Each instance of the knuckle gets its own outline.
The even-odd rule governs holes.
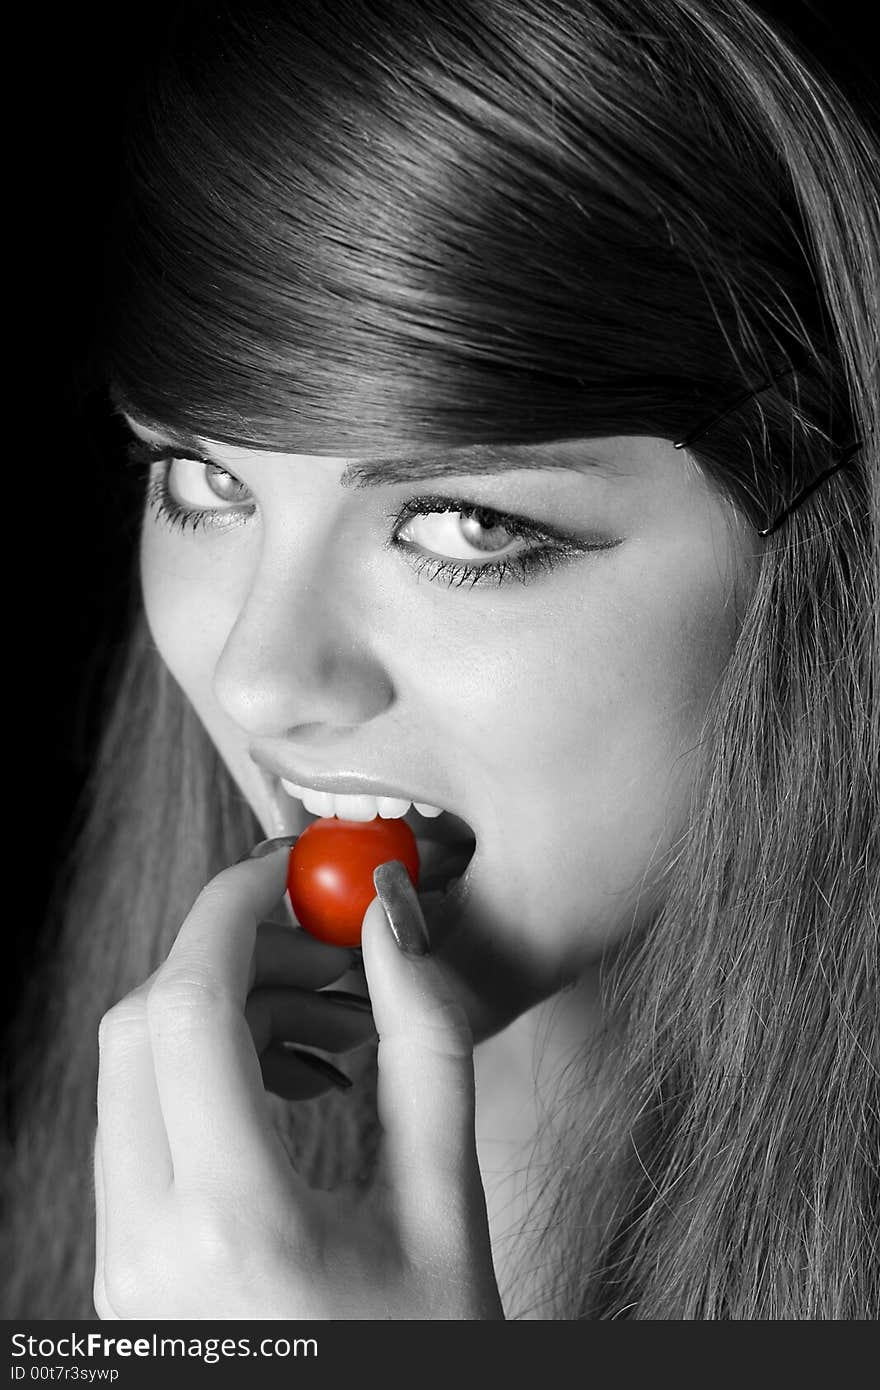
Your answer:
[[[415,1036],[420,1046],[431,1053],[455,1059],[472,1059],[474,1046],[472,1030],[465,1008],[457,999],[435,998],[425,1004],[415,1026]]]
[[[219,872],[215,877],[202,886],[193,905],[193,911],[204,912],[211,912],[215,906],[220,906],[228,897],[231,885],[234,881],[231,877],[231,868],[227,867]]]
[[[226,991],[216,982],[207,977],[194,975],[190,972],[170,971],[159,976],[149,993],[146,1006],[149,1023],[175,1024],[185,1024],[187,1020],[210,1013],[225,1012],[232,1008],[232,1002]]]
[[[398,1034],[382,1037],[382,1043],[420,1052],[432,1058],[460,1064],[464,1062],[471,1063],[473,1055],[473,1039],[469,1022],[462,1008],[444,1003],[428,1009],[404,1031]]]
[[[230,1274],[237,1280],[246,1270],[254,1232],[245,1230],[243,1226],[229,1211],[227,1198],[221,1202],[204,1193],[197,1197],[190,1193],[186,1221],[186,1244],[202,1276],[219,1280],[226,1279]]]
[[[146,1028],[146,1016],[143,1001],[131,999],[127,997],[110,1008],[101,1018],[98,1029],[98,1039],[99,1049],[103,1054],[119,1045],[141,1038]]]

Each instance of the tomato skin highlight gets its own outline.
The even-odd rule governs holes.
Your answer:
[[[385,861],[398,860],[403,863],[414,886],[418,886],[419,856],[415,836],[404,820],[377,817],[369,822],[353,822],[332,817],[315,820],[299,837],[289,856],[287,880],[288,895],[297,920],[310,934],[327,943],[345,947],[360,947],[363,916],[376,894],[372,878],[373,870]]]

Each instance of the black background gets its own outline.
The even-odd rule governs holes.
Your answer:
[[[139,489],[121,466],[121,433],[95,377],[93,358],[105,239],[120,171],[123,111],[127,90],[142,64],[149,63],[171,4],[36,7],[20,14],[5,46],[6,91],[13,96],[8,124],[7,219],[18,254],[6,263],[7,305],[16,309],[6,320],[12,365],[4,438],[6,571],[6,682],[12,698],[6,742],[24,815],[15,817],[17,845],[7,844],[7,903],[4,1020],[14,1008],[22,978],[38,952],[52,949],[44,914],[60,857],[70,834],[100,727],[102,699],[122,642],[134,591]]]

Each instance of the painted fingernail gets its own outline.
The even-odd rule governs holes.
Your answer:
[[[258,859],[266,856],[284,847],[290,848],[297,843],[298,835],[271,838],[261,841],[239,859],[236,863],[242,863],[250,859]]]
[[[431,952],[427,929],[417,895],[405,866],[399,861],[389,861],[378,866],[373,872],[373,882],[386,914],[392,934],[400,950],[410,956],[425,956]]]
[[[351,1078],[324,1059],[289,1043],[282,1043],[283,1050],[288,1056],[292,1056],[306,1066],[325,1078],[340,1090],[350,1089],[353,1084]]]
[[[328,989],[319,991],[318,998],[330,1000],[336,1005],[341,1008],[364,1013],[372,1013],[372,1002],[367,998],[349,991]]]

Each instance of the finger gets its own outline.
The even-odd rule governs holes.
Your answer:
[[[382,886],[383,902],[375,898],[364,917],[362,940],[364,962],[378,1035],[378,1106],[383,1135],[382,1158],[402,1227],[411,1234],[423,1236],[428,1228],[437,1239],[457,1217],[466,1231],[473,1222],[485,1224],[485,1204],[476,1156],[474,1125],[475,1097],[472,1036],[468,1020],[450,981],[430,954],[416,954],[427,947],[427,936],[417,897],[402,866],[382,865],[373,880]],[[400,948],[391,929],[392,923],[407,950]]]
[[[280,898],[285,888],[287,852],[278,851],[263,858],[248,860],[223,871],[200,893],[147,997],[147,1010],[157,1086],[178,1188],[232,1192],[265,1186],[288,1193],[294,1176],[271,1121],[258,1058],[244,1012],[258,925]]]
[[[257,1053],[261,1055],[270,1043],[284,1040],[332,1052],[344,1052],[362,1045],[376,1035],[369,1001],[347,993],[330,991],[323,994],[294,988],[266,988],[252,991],[248,998],[245,1012]]]
[[[331,983],[353,968],[356,961],[352,951],[319,941],[300,928],[271,921],[264,921],[258,924],[253,974],[250,978],[251,987],[263,985],[296,985],[306,989],[319,989]]]
[[[166,1198],[173,1180],[172,1163],[156,1081],[147,1012],[147,997],[152,984],[158,976],[158,970],[150,980],[111,1008],[101,1021],[98,1040],[99,1054],[97,1090],[97,1112],[106,1218],[112,1238],[123,1238],[145,1226],[154,1216],[157,1204]]]

